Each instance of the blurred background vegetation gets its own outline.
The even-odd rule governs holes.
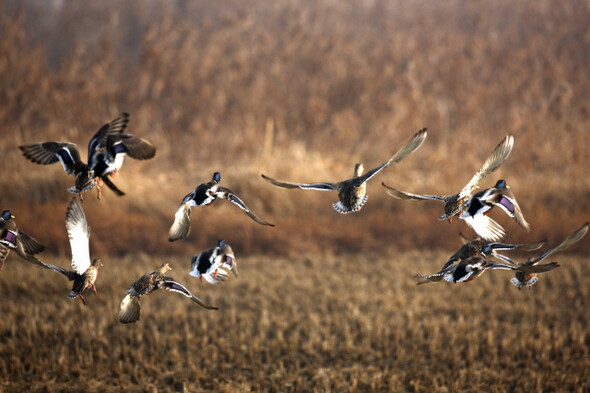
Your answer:
[[[31,163],[21,156],[18,145],[53,140],[75,142],[85,158],[88,141],[97,129],[123,111],[132,114],[128,131],[157,145],[156,158],[145,163],[128,159],[115,183],[128,194],[120,199],[105,188],[100,203],[93,192],[86,194],[84,207],[93,231],[92,255],[145,252],[150,254],[193,253],[212,246],[218,238],[226,238],[239,254],[296,254],[302,252],[361,252],[381,249],[458,248],[458,232],[473,234],[463,223],[437,222],[443,206],[437,203],[393,200],[382,190],[381,181],[409,192],[450,194],[460,190],[506,133],[515,135],[515,148],[503,166],[480,185],[489,188],[500,177],[507,179],[533,228],[531,234],[523,231],[500,211],[492,214],[508,231],[507,241],[529,241],[547,238],[553,245],[589,219],[590,179],[589,129],[590,123],[590,8],[587,1],[494,1],[486,2],[442,1],[233,1],[103,1],[99,2],[7,0],[0,2],[0,155],[0,207],[12,209],[21,228],[48,246],[49,253],[70,253],[64,226],[65,209],[72,195],[65,190],[74,183],[58,164],[46,168]],[[422,126],[430,129],[425,145],[398,164],[382,172],[368,184],[369,201],[360,213],[344,216],[330,208],[337,194],[278,189],[261,180],[260,173],[284,180],[307,182],[349,179],[357,161],[371,168],[383,163]],[[166,235],[180,200],[199,183],[210,180],[213,171],[221,171],[223,185],[235,191],[261,217],[278,225],[274,228],[258,226],[234,206],[223,201],[206,208],[193,209],[191,236],[171,245]],[[590,243],[585,240],[571,250],[590,253]]]

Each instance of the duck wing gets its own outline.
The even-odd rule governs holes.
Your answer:
[[[459,194],[459,200],[469,195],[477,186],[480,181],[488,175],[497,170],[510,154],[514,144],[514,139],[512,135],[507,135],[488,157],[481,168],[479,170],[463,188]]]
[[[125,192],[124,192],[117,187],[112,181],[110,178],[110,176],[106,175],[107,176],[102,176],[101,179],[107,187],[113,191],[116,195],[120,196],[124,196],[125,194]]]
[[[219,187],[216,192],[216,196],[226,199],[239,207],[253,220],[259,224],[274,227],[274,224],[269,223],[259,217],[250,210],[246,205],[234,192],[227,188],[223,187]]]
[[[501,207],[504,212],[515,220],[521,227],[527,231],[530,231],[530,225],[525,219],[523,215],[519,205],[516,200],[511,190],[507,188],[496,194],[491,201],[497,206]]]
[[[213,309],[215,310],[219,308],[207,304],[203,301],[191,293],[188,289],[178,282],[171,277],[165,276],[163,280],[158,283],[159,287],[164,287],[166,290],[179,293],[189,298],[202,307],[208,309]]]
[[[154,157],[157,149],[147,141],[142,138],[129,134],[114,134],[112,135],[108,135],[107,140],[107,159],[113,162],[118,154],[126,154],[135,159],[142,160],[150,159]]]
[[[66,228],[70,242],[72,254],[72,268],[80,275],[84,273],[91,264],[89,252],[89,246],[90,228],[87,223],[87,221],[81,206],[76,197],[74,197],[68,207],[66,214]]]
[[[262,178],[274,185],[278,187],[285,188],[297,188],[307,190],[332,191],[338,191],[337,183],[328,182],[314,183],[297,183],[281,181],[271,178],[261,173]]]
[[[543,260],[553,253],[561,251],[567,248],[580,240],[586,235],[588,231],[589,223],[585,223],[582,227],[573,233],[568,236],[565,240],[557,246],[541,255],[540,257],[531,261],[524,263],[530,265],[534,265]]]
[[[99,129],[90,140],[88,148],[88,162],[91,163],[94,155],[98,153],[99,149],[106,147],[108,135],[122,133],[127,126],[129,121],[129,113],[122,113],[110,122],[103,125]]]
[[[367,172],[363,175],[356,178],[354,178],[355,184],[359,185],[367,181],[374,176],[383,169],[393,165],[400,161],[411,153],[418,149],[422,144],[426,138],[428,129],[424,128],[419,131],[401,148],[385,163]]]
[[[75,144],[64,142],[46,142],[44,143],[19,146],[19,147],[25,157],[34,163],[44,165],[48,165],[60,161],[66,173],[74,176],[80,169],[80,167],[85,165],[81,160],[77,146]]]
[[[45,246],[41,244],[35,239],[21,230],[19,230],[17,241],[21,241],[23,249],[26,253],[31,255],[41,253],[45,248]]]
[[[407,199],[418,200],[437,200],[441,201],[445,203],[448,196],[444,195],[433,195],[423,194],[425,195],[418,194],[414,194],[398,190],[392,187],[387,185],[382,181],[382,186],[385,188],[387,193],[391,196],[398,199],[402,199],[409,200]]]
[[[464,218],[465,222],[483,239],[489,241],[496,241],[504,237],[505,233],[504,229],[495,221],[486,215],[478,214],[474,216],[469,216]]]
[[[120,306],[119,321],[124,324],[133,323],[139,320],[141,308],[140,304],[139,297],[134,297],[129,294],[125,294],[127,295],[122,299]]]
[[[174,221],[169,230],[169,241],[173,242],[174,241],[184,238],[190,233],[190,225],[191,207],[189,203],[183,202],[176,211]]]

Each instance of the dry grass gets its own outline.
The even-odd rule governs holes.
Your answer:
[[[436,271],[452,250],[460,246],[456,232],[470,233],[463,223],[438,222],[443,207],[435,203],[399,201],[386,196],[380,181],[415,193],[454,193],[462,187],[505,134],[513,133],[516,143],[510,158],[481,185],[487,187],[503,176],[511,186],[534,230],[527,234],[501,213],[491,213],[507,229],[509,242],[548,239],[551,246],[589,219],[590,180],[589,35],[590,10],[585,1],[389,1],[177,1],[48,2],[7,0],[0,3],[0,203],[13,211],[21,228],[49,247],[41,258],[65,267],[70,259],[64,220],[71,182],[59,165],[40,167],[24,160],[18,145],[57,139],[78,143],[84,156],[90,135],[123,110],[132,113],[129,131],[158,145],[156,159],[146,162],[128,160],[115,183],[129,194],[121,199],[106,190],[100,203],[89,193],[83,206],[92,229],[91,252],[107,261],[98,279],[99,296],[89,295],[89,307],[67,300],[68,284],[55,273],[31,269],[12,254],[0,276],[0,391],[318,391],[511,391],[590,391],[588,308],[590,242],[586,238],[559,259],[563,267],[544,276],[532,291],[518,291],[509,285],[507,272],[494,272],[466,285],[414,286],[413,273]],[[368,183],[369,201],[359,214],[343,216],[330,209],[337,195],[274,188],[260,178],[260,173],[287,180],[308,182],[348,178],[359,160],[369,169],[380,164],[422,126],[430,129],[424,146]],[[115,320],[120,299],[133,279],[161,264],[160,254],[172,262],[174,275],[221,310],[208,313],[175,294],[154,294],[145,300],[141,322],[124,327]],[[278,226],[260,227],[228,202],[193,210],[193,233],[183,241],[168,243],[167,231],[181,197],[219,170],[224,185],[236,191],[257,214]],[[241,277],[218,289],[199,284],[187,275],[189,256],[210,246],[224,237],[237,253]]]
[[[450,193],[458,191],[507,132],[516,135],[515,149],[505,164],[481,186],[491,186],[501,176],[511,184],[535,232],[529,236],[505,219],[512,241],[564,235],[588,215],[590,153],[587,141],[590,118],[588,107],[590,45],[586,35],[590,12],[584,2],[527,1],[514,4],[509,0],[479,3],[402,1],[390,2],[269,2],[252,0],[227,4],[218,2],[102,2],[93,4],[65,1],[61,8],[33,1],[6,1],[0,8],[0,122],[2,129],[0,180],[3,206],[13,209],[21,225],[50,246],[50,251],[66,252],[61,231],[51,231],[55,222],[61,222],[70,196],[63,190],[72,184],[58,165],[46,169],[24,160],[17,145],[55,139],[76,142],[85,155],[88,139],[100,125],[125,110],[131,113],[130,131],[158,145],[157,159],[144,163],[129,160],[117,184],[130,195],[119,199],[107,190],[103,202],[86,204],[98,242],[115,228],[124,229],[103,248],[118,255],[136,251],[183,253],[206,246],[231,227],[240,253],[318,250],[318,243],[342,252],[395,242],[406,250],[424,243],[445,247],[464,226],[449,227],[435,221],[442,208],[435,203],[414,203],[390,199],[379,186],[380,181],[415,192]],[[276,189],[261,180],[260,173],[296,181],[340,180],[350,176],[357,160],[371,168],[385,161],[410,135],[423,126],[431,129],[424,147],[369,183],[370,201],[357,218],[341,217],[329,207],[337,195]],[[195,212],[195,220],[204,221],[186,242],[168,246],[165,234],[180,199],[198,183],[208,180],[216,169],[222,172],[223,184],[237,191],[257,214],[279,225],[276,229],[258,228],[231,206]],[[581,249],[588,254],[590,245],[586,241]],[[330,230],[345,225],[346,232]]]
[[[590,264],[586,257],[559,257],[562,267],[541,277],[534,289],[519,291],[509,283],[510,273],[494,271],[468,284],[436,284],[416,286],[412,274],[434,272],[449,255],[434,252],[340,256],[309,255],[291,259],[262,256],[239,258],[240,277],[216,288],[188,276],[188,257],[166,258],[173,267],[172,276],[180,280],[201,297],[221,308],[217,311],[205,311],[181,296],[170,293],[153,293],[143,300],[142,319],[132,326],[117,323],[118,306],[126,288],[141,274],[160,265],[161,259],[144,256],[106,259],[97,282],[98,296],[87,294],[88,307],[65,297],[69,289],[65,279],[52,272],[37,270],[13,257],[8,262],[0,277],[2,323],[0,329],[0,391],[75,391],[96,392],[117,391],[316,392],[459,391],[520,392],[543,391],[587,391],[590,387],[590,334],[589,330]],[[67,258],[49,261],[66,265]]]

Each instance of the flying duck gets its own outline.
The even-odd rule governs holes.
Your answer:
[[[530,231],[530,224],[525,220],[521,210],[510,188],[503,179],[497,181],[494,187],[477,192],[462,206],[463,213],[459,218],[464,220],[479,236],[486,240],[499,240],[505,233],[502,227],[488,216],[489,212],[494,206],[498,206],[508,215],[514,219],[525,231]]]
[[[398,190],[383,183],[382,185],[390,196],[400,199],[423,200],[438,200],[444,203],[444,214],[437,219],[442,220],[448,219],[452,223],[452,219],[460,213],[462,205],[469,199],[472,191],[478,187],[478,183],[484,178],[496,170],[510,154],[514,143],[514,139],[512,135],[508,135],[498,145],[486,160],[483,165],[479,170],[463,188],[459,193],[448,195],[424,195],[414,194]]]
[[[42,267],[43,265],[34,255],[42,252],[46,247],[38,242],[38,241],[21,230],[19,230],[12,214],[10,210],[4,210],[0,217],[0,271],[3,267],[6,259],[13,248],[19,256],[29,262]]]
[[[215,310],[218,308],[208,305],[192,294],[189,290],[172,278],[165,275],[171,268],[167,262],[164,262],[159,268],[152,272],[146,273],[130,286],[120,305],[119,321],[124,324],[133,323],[139,320],[141,307],[139,298],[161,288],[171,291],[179,293],[189,298],[202,307]]]
[[[588,231],[589,224],[585,223],[582,227],[567,237],[564,241],[554,248],[546,252],[536,259],[530,260],[516,264],[510,259],[506,257],[502,258],[502,259],[509,264],[499,264],[497,263],[490,266],[491,269],[495,269],[512,270],[516,272],[514,277],[511,279],[511,283],[520,289],[524,286],[532,287],[538,280],[537,273],[540,273],[548,271],[560,266],[557,262],[553,262],[545,264],[538,264],[552,254],[563,250],[582,239]]]
[[[188,236],[190,229],[190,215],[192,206],[206,206],[211,204],[218,198],[226,199],[239,207],[253,220],[259,224],[273,227],[274,225],[263,220],[253,213],[246,205],[233,191],[218,184],[221,180],[221,176],[219,172],[215,172],[211,181],[199,185],[192,191],[183,198],[176,212],[174,221],[169,231],[169,241],[175,241]]]
[[[416,133],[407,144],[395,153],[388,161],[377,167],[369,171],[363,175],[363,166],[360,162],[355,165],[354,174],[352,178],[338,182],[326,182],[305,184],[280,181],[261,174],[262,178],[275,186],[283,188],[297,188],[305,190],[334,191],[338,192],[339,201],[332,204],[333,208],[339,213],[346,214],[359,211],[366,202],[368,198],[366,191],[366,182],[382,170],[398,162],[421,146],[427,135],[427,129],[425,128]]]
[[[66,276],[68,280],[73,281],[73,287],[67,298],[74,298],[79,297],[85,306],[87,303],[82,293],[91,287],[96,295],[95,283],[99,268],[103,266],[100,258],[90,259],[89,246],[90,228],[87,223],[86,217],[78,200],[74,197],[68,207],[66,214],[66,219],[65,223],[70,243],[72,255],[72,260],[71,265],[74,270],[67,270],[60,267],[44,263],[44,266]]]
[[[81,200],[83,200],[83,193],[97,186],[99,200],[101,195],[99,183],[103,182],[118,195],[125,195],[122,191],[117,188],[107,176],[115,173],[122,165],[125,154],[136,159],[149,159],[155,155],[155,148],[146,141],[130,134],[122,134],[129,121],[128,113],[123,113],[109,123],[103,125],[90,140],[88,148],[88,165],[82,161],[77,145],[67,142],[48,142],[18,146],[24,156],[34,163],[44,165],[49,165],[60,161],[66,173],[73,176],[76,184],[67,191],[80,195]]]
[[[545,241],[523,244],[514,244],[494,242],[490,242],[480,239],[475,239],[466,242],[458,251],[449,258],[440,271],[434,274],[427,276],[416,274],[416,277],[424,280],[417,283],[419,285],[431,282],[437,282],[444,278],[447,281],[452,278],[452,282],[458,282],[476,278],[482,271],[491,264],[474,257],[480,257],[485,258],[491,256],[504,261],[506,257],[495,252],[502,250],[510,250],[531,251],[536,250],[543,246]],[[455,264],[458,260],[459,264]]]
[[[205,280],[211,284],[217,285],[225,281],[229,278],[229,272],[233,273],[236,278],[238,276],[236,259],[230,246],[222,239],[218,241],[218,246],[204,251],[199,254],[192,257],[190,275]]]

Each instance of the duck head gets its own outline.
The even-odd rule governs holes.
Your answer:
[[[14,218],[14,216],[12,215],[10,210],[4,210],[1,215],[0,217],[5,221],[9,220]]]
[[[101,263],[101,258],[94,258],[91,264],[92,266],[97,268],[97,269],[103,266],[102,261]]]
[[[163,262],[161,266],[158,269],[158,271],[162,274],[164,274],[171,270],[172,270],[168,262]]]
[[[215,172],[213,175],[212,180],[217,183],[220,182],[221,178],[221,176],[219,172]]]
[[[364,170],[364,167],[362,163],[358,163],[355,165],[354,172],[354,177],[360,177],[362,174]]]
[[[495,186],[495,188],[499,189],[503,189],[510,188],[507,185],[505,180],[501,179],[499,180],[498,180]]]

